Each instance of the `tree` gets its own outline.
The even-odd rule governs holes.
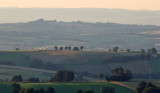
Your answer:
[[[17,48],[15,50],[17,51],[21,49]]]
[[[141,49],[141,54],[144,54],[146,51],[143,49]]]
[[[50,79],[50,81],[73,81],[75,77],[74,74],[74,72],[72,71],[67,71],[69,70],[61,71],[63,70],[59,71],[58,71],[55,76]]]
[[[60,47],[60,49],[58,50],[63,50],[63,47],[64,46]]]
[[[132,73],[129,69],[125,70],[121,67],[111,70],[111,77],[109,79],[113,81],[130,81],[128,80],[132,79]]]
[[[71,71],[65,70],[64,73],[65,74],[64,77],[64,81],[73,81],[75,78],[73,71]]]
[[[112,52],[112,49],[109,49],[109,52]]]
[[[26,88],[22,88],[20,91],[20,92],[17,93],[26,93]]]
[[[83,91],[81,90],[76,90],[75,93],[83,93]]]
[[[136,93],[142,93],[145,88],[145,87],[147,83],[143,81],[141,82],[140,82],[136,88]]]
[[[65,50],[68,50],[68,48],[69,47],[65,46]]]
[[[35,90],[35,93],[45,93],[45,90],[42,88]]]
[[[88,89],[84,92],[87,93],[94,93],[94,91],[89,89]]]
[[[12,86],[12,89],[13,93],[19,93],[21,89],[21,86],[19,84],[15,83],[14,83],[10,86]]]
[[[129,49],[125,50],[129,53],[131,50],[132,49]]]
[[[78,51],[80,49],[78,47],[74,47],[73,50]]]
[[[47,87],[46,89],[46,93],[55,93],[55,89],[51,87]]]
[[[104,74],[98,74],[98,78],[101,79],[105,78],[104,77]]]
[[[110,86],[108,87],[103,87],[100,89],[100,93],[115,93],[115,88],[114,88]]]
[[[67,48],[70,50],[73,48],[70,46]]]
[[[26,82],[35,83],[41,82],[40,81],[38,77],[37,78],[33,77],[32,77],[28,79],[27,78]]]
[[[137,85],[136,89],[136,93],[160,93],[160,88],[159,88],[150,82],[149,83],[142,81]]]
[[[56,52],[58,49],[58,47],[56,45],[55,48]]]
[[[118,48],[119,49],[117,46],[113,48],[114,53],[115,52],[118,52]]]
[[[142,93],[158,93],[160,92],[157,92],[157,88],[151,87],[147,87],[149,88],[145,88]]]
[[[14,82],[22,82],[23,80],[21,75],[16,75],[14,76],[13,76],[11,81]]]
[[[25,93],[35,93],[35,90],[32,88],[26,88]]]
[[[81,52],[84,48],[84,46],[80,46],[80,47]]]

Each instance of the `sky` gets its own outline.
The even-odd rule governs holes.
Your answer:
[[[160,0],[0,0],[0,7],[9,7],[26,8],[117,8],[124,9],[137,10],[141,10],[145,9],[150,10],[160,10]]]

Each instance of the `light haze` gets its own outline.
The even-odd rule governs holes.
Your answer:
[[[0,0],[0,6],[3,7],[10,7],[27,8],[31,8],[35,7],[44,8],[119,8],[123,9],[140,10],[144,9],[151,10],[160,10],[160,0]]]

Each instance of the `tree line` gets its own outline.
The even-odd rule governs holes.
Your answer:
[[[50,77],[52,78],[48,81],[51,82],[60,82],[73,81],[75,78],[74,72],[72,71],[66,70],[62,71],[64,70],[59,70],[61,71],[56,71],[58,72],[54,75],[56,76]],[[25,80],[24,81],[21,75],[15,75],[13,76],[11,81],[14,82],[23,82],[36,83],[40,82],[39,78],[37,77],[38,78],[34,77],[30,77],[29,79]]]
[[[47,87],[46,89],[42,88],[37,89],[31,88],[21,88],[20,84],[14,83],[10,86],[12,86],[12,93],[56,93],[55,89],[52,87]],[[107,86],[109,87],[101,87],[100,89],[100,93],[115,93],[115,88],[111,86]],[[86,91],[78,90],[76,90],[75,93],[94,93],[94,90],[88,89],[84,90]]]
[[[128,81],[133,78],[132,75],[132,71],[128,69],[125,70],[121,67],[117,68],[116,68],[112,70],[111,71],[111,75],[110,76],[106,76],[106,80],[109,81]],[[98,74],[98,78],[101,79],[103,79],[105,77],[104,74],[100,74],[102,73]]]
[[[137,85],[136,89],[136,93],[160,93],[160,87],[158,87],[150,82],[146,83],[148,82],[142,81]]]
[[[59,46],[54,46],[55,51],[62,50],[70,50],[68,51],[72,50],[76,50],[75,51],[81,50],[81,52],[84,48],[84,46],[77,47],[65,46],[57,47]]]
[[[10,86],[12,86],[12,93],[56,93],[55,89],[52,87],[47,87],[46,90],[43,88],[38,89],[30,88],[21,88],[20,84],[14,83]]]

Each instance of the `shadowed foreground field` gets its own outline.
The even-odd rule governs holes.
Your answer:
[[[21,85],[21,87],[33,88],[37,89],[42,87],[45,88],[49,86],[54,87],[56,91],[56,93],[75,93],[76,90],[81,90],[85,91],[86,89],[90,89],[94,90],[94,93],[100,93],[100,88],[106,86],[113,86],[115,88],[115,92],[118,93],[135,93],[135,91],[125,87],[111,83],[107,83],[93,82],[85,82],[83,83],[20,83]],[[12,93],[11,90],[11,83],[1,83],[0,86],[0,92],[3,93]]]

